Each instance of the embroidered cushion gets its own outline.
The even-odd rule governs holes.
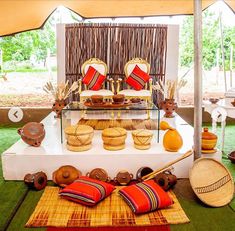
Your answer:
[[[140,90],[143,89],[147,81],[149,81],[150,77],[147,73],[141,70],[138,66],[139,65],[136,65],[133,70],[131,74],[130,74],[126,80],[127,85],[128,84],[136,90]]]
[[[115,188],[114,186],[108,183],[101,181],[89,178],[90,177],[81,176],[80,178],[76,180],[71,184],[67,186],[59,192],[59,195],[66,199],[86,205],[91,206],[95,205],[96,204],[105,198],[110,195]]]
[[[163,208],[171,205],[173,202],[170,196],[158,185],[153,181],[155,180],[148,180],[148,181],[125,187],[120,190],[119,189],[119,193],[127,203],[130,207],[134,213],[138,214],[143,213],[150,212],[160,208]]]
[[[91,66],[90,65],[85,75],[82,80],[83,83],[87,85],[88,89],[93,90],[99,90],[102,86],[103,83],[106,77],[106,76],[103,75],[99,73],[96,69]]]

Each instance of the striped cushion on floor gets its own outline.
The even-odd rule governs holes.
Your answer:
[[[150,77],[147,73],[141,70],[138,66],[137,64],[128,78],[126,79],[126,83],[128,84],[136,90],[140,90],[143,89],[147,81],[149,81]]]
[[[99,73],[96,69],[91,66],[89,66],[88,70],[82,80],[83,83],[87,85],[88,89],[93,90],[100,90],[104,81],[106,77],[106,76],[103,75]]]
[[[81,177],[71,184],[67,186],[59,192],[59,195],[66,199],[86,205],[91,206],[95,205],[96,204],[105,198],[110,195],[115,188],[114,186],[105,182],[89,178],[90,177],[81,176],[83,177]]]
[[[144,182],[122,188],[119,192],[119,193],[127,203],[129,205],[133,212],[137,214],[149,212],[153,211],[157,209],[163,208],[171,205],[173,202],[169,195],[158,185],[153,181],[155,180],[149,180]]]

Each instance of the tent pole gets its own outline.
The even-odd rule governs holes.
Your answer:
[[[202,4],[201,0],[194,0],[194,159],[197,159],[201,157],[201,137],[202,117]]]

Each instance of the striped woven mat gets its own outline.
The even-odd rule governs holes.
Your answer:
[[[58,195],[59,187],[53,187],[47,186],[33,213],[27,222],[26,227],[101,227],[110,226],[114,227],[119,226],[127,226],[131,227],[144,226],[150,226],[186,223],[190,221],[184,212],[174,193],[171,190],[169,193],[175,203],[168,208],[155,211],[147,214],[139,215],[135,215],[124,201],[118,194],[119,187],[108,197],[97,205],[98,206],[90,207],[85,206],[60,198]]]

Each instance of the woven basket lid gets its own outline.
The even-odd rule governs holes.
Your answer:
[[[213,159],[209,158],[200,158],[194,162],[194,164],[190,172],[189,177],[192,188],[195,193],[201,201],[210,206],[214,207],[218,207],[223,206],[227,204],[232,200],[234,192],[234,184],[233,179],[228,169],[221,163]]]
[[[71,125],[73,126],[69,126],[65,128],[64,132],[68,135],[83,135],[93,133],[94,129],[90,126],[86,125]]]
[[[133,136],[144,137],[152,137],[153,136],[153,132],[149,130],[145,129],[139,129],[132,131],[132,133]]]
[[[126,129],[119,127],[115,127],[113,128],[107,128],[103,130],[102,135],[102,136],[109,137],[116,137],[123,136],[127,134]]]

